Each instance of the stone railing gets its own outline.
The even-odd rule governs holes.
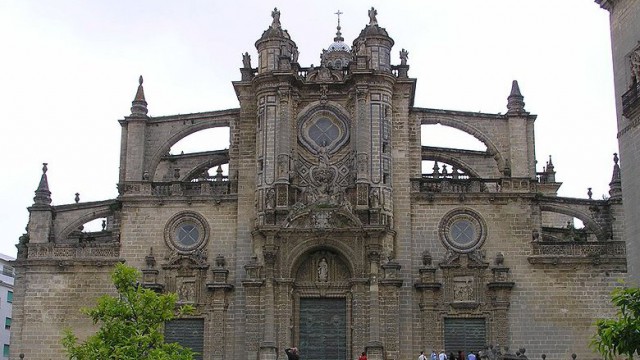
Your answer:
[[[67,260],[115,260],[119,258],[120,254],[120,244],[116,242],[111,243],[91,244],[60,244],[56,243],[36,244],[31,243],[27,245],[27,259],[32,260],[54,260],[58,261]]]
[[[528,259],[531,264],[549,264],[556,265],[564,263],[581,263],[602,264],[607,263],[611,264],[626,265],[626,251],[625,242],[621,241],[607,241],[587,242],[565,241],[558,242],[546,241],[534,241],[532,244],[532,253]]]
[[[423,177],[423,178],[411,180],[411,188],[413,192],[430,193],[479,193],[500,192],[500,180],[490,179],[453,178],[445,177],[434,178],[432,177]]]
[[[222,180],[209,180],[186,182],[181,182],[177,181],[171,182],[151,182],[147,181],[133,182],[128,182],[118,185],[118,189],[121,196],[157,196],[161,197],[174,196],[217,196],[237,193],[237,182],[227,180],[226,177]]]

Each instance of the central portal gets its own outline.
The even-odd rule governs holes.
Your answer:
[[[299,347],[301,353],[301,357],[305,359],[322,360],[327,360],[346,359],[347,355],[347,337],[346,330],[347,326],[346,319],[347,311],[345,298],[300,298]]]

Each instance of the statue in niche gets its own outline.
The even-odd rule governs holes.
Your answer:
[[[251,58],[247,51],[243,55],[243,67],[246,69],[250,69],[251,67]]]
[[[380,204],[380,201],[378,191],[377,189],[371,189],[370,194],[370,198],[369,200],[370,204],[370,208],[378,208]]]
[[[292,50],[292,62],[294,63],[298,63],[299,52],[296,46]]]
[[[328,264],[325,257],[324,259],[324,257],[320,260],[317,271],[318,273],[318,281],[323,282],[327,282],[328,280]]]
[[[275,193],[274,189],[270,188],[272,189],[268,189],[265,196],[265,206],[267,209],[271,209],[275,208]]]

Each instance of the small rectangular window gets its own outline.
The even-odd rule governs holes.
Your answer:
[[[9,357],[10,351],[10,349],[9,344],[4,344],[3,351],[3,357]]]
[[[7,301],[8,303],[12,303],[13,301],[13,291],[8,291],[7,296]]]
[[[10,317],[6,317],[5,320],[5,329],[10,330],[11,326],[12,319]]]

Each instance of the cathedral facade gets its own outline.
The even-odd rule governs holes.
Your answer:
[[[560,198],[551,158],[540,173],[535,169],[534,116],[527,111],[517,81],[512,82],[504,115],[424,108],[413,104],[417,81],[409,76],[408,51],[393,49],[394,42],[371,8],[367,24],[349,46],[338,29],[333,43],[322,53],[320,66],[302,67],[298,62],[298,45],[282,25],[278,9],[272,12],[272,22],[255,44],[258,54],[257,64],[245,53],[238,81],[232,82],[240,105],[235,109],[150,118],[141,78],[129,115],[119,121],[122,128],[118,198],[105,201],[52,206],[45,166],[30,212],[28,228],[18,246],[11,355],[24,354],[27,359],[65,359],[60,339],[66,326],[85,337],[96,329],[77,309],[94,304],[98,295],[114,292],[108,277],[114,263],[123,261],[141,270],[141,285],[162,292],[177,292],[181,303],[194,305],[196,313],[165,324],[165,337],[192,347],[204,359],[270,360],[284,357],[284,348],[298,346],[304,359],[353,359],[364,350],[371,360],[412,359],[422,350],[483,351],[489,359],[524,347],[528,357],[568,358],[575,352],[580,359],[597,358],[588,347],[595,318],[613,315],[608,294],[627,271],[620,171],[615,155],[608,200]],[[421,133],[436,123],[470,133],[487,147],[485,152],[422,146]],[[229,128],[230,146],[225,150],[168,156],[171,146],[195,132],[213,128]],[[83,231],[82,224],[105,218],[100,231]],[[572,219],[579,219],[585,227],[576,229]]]

